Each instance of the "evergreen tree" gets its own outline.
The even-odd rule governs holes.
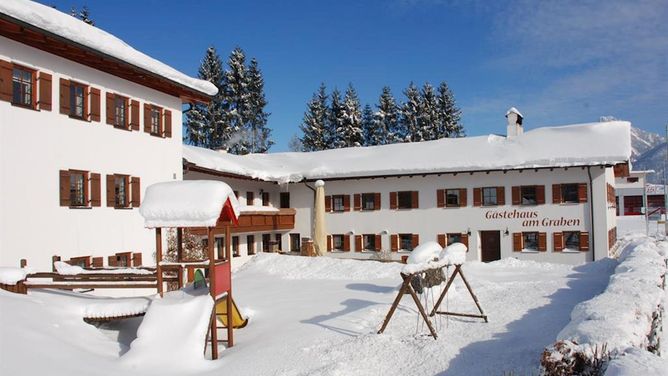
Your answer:
[[[224,91],[223,80],[223,65],[221,60],[214,47],[209,47],[201,63],[198,73],[198,78],[211,82],[218,88],[218,92],[207,105],[195,104],[186,114],[186,131],[184,137],[184,142],[192,145],[206,147],[214,149],[221,148],[229,138],[229,133],[227,124],[227,120],[223,98]]]
[[[288,149],[293,152],[299,152],[304,151],[304,147],[301,140],[298,135],[294,134],[293,134],[288,143]]]
[[[353,147],[362,146],[363,142],[362,119],[359,99],[355,90],[351,83],[346,91],[343,103],[342,120],[339,128],[337,128],[337,134],[341,137],[342,143],[342,147]]]
[[[92,26],[95,26],[94,22],[90,17],[90,13],[88,8],[84,5],[79,13],[79,19],[80,19],[84,22]]]
[[[420,105],[421,98],[420,97],[420,93],[417,87],[416,87],[412,81],[404,92],[407,101],[402,105],[401,118],[401,133],[404,142],[416,142],[424,140],[421,132],[419,123]]]
[[[370,105],[366,104],[363,109],[362,114],[362,121],[361,121],[363,133],[363,146],[371,146],[380,144],[380,140],[383,136],[379,132],[375,119],[375,115]]]
[[[326,86],[322,83],[317,91],[307,105],[307,109],[304,115],[300,128],[303,134],[300,140],[301,146],[301,150],[306,151],[315,151],[329,149],[328,118]]]
[[[247,68],[245,64],[245,54],[241,48],[236,47],[229,56],[228,63],[228,68],[224,74],[224,99],[227,105],[227,111],[230,136],[227,140],[228,151],[235,154],[246,154],[249,152],[248,147],[248,132],[245,126],[248,120],[249,106],[249,100],[247,76]]]
[[[399,119],[399,108],[394,97],[393,96],[389,87],[385,86],[382,90],[377,107],[378,109],[374,117],[376,132],[376,139],[372,142],[379,145],[401,142],[405,136],[400,134]]]
[[[423,86],[420,98],[418,118],[418,126],[421,137],[420,141],[433,140],[438,138],[437,126],[438,122],[437,101],[436,94],[432,85],[427,82]]]
[[[270,137],[271,131],[267,126],[267,121],[269,114],[263,110],[267,104],[264,92],[264,81],[256,59],[252,58],[249,65],[247,73],[248,107],[246,116],[247,120],[246,124],[249,136],[244,143],[247,150],[251,153],[266,153],[274,143]]]
[[[460,137],[465,135],[463,127],[460,122],[461,120],[461,110],[456,105],[454,95],[445,82],[441,82],[437,90],[437,95],[436,99],[438,119],[436,130],[436,138],[451,137]]]
[[[327,149],[340,148],[345,146],[342,136],[339,132],[343,127],[343,116],[344,110],[340,92],[335,88],[330,96],[331,100],[328,113],[328,120],[326,128],[325,138],[327,146]]]

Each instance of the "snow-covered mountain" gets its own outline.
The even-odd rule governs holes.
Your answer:
[[[666,158],[666,142],[665,138],[659,134],[643,130],[634,126],[631,130],[631,139],[632,153],[631,158],[633,170],[654,170],[656,173],[648,175],[648,181],[652,183],[661,183],[663,176],[664,162]]]
[[[631,141],[632,151],[631,160],[634,161],[640,159],[641,155],[657,146],[665,142],[665,137],[662,136],[656,133],[646,131],[636,127],[631,127]]]

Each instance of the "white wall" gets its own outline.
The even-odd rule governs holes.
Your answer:
[[[0,195],[3,199],[0,205],[0,265],[18,265],[19,259],[24,258],[38,270],[50,269],[52,255],[57,254],[66,259],[73,256],[105,256],[124,251],[142,251],[144,264],[154,263],[154,233],[143,228],[143,220],[136,209],[116,209],[106,207],[106,186],[105,175],[117,173],[141,177],[142,198],[146,187],[157,182],[182,178],[181,119],[181,99],[136,84],[4,38],[0,36],[0,58],[52,74],[52,111],[36,111],[17,107],[0,100]],[[77,169],[100,173],[102,206],[89,209],[72,209],[59,206],[59,170]],[[59,113],[59,81],[61,77],[78,81],[101,89],[101,122],[89,122],[73,119]],[[140,131],[126,131],[115,128],[105,122],[105,94],[109,90],[141,101]],[[172,137],[163,139],[143,132],[143,102],[156,104],[172,111]]]

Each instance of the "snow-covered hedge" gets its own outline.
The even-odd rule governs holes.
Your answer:
[[[585,368],[597,364],[597,359],[609,357],[615,359],[634,349],[641,349],[655,352],[659,351],[658,334],[662,319],[667,267],[668,243],[644,236],[632,235],[624,238],[618,265],[605,291],[592,299],[579,304],[572,310],[570,323],[558,334],[556,343],[544,351],[541,362],[548,374],[558,374],[565,371]]]

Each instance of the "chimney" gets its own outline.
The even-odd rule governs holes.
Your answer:
[[[512,107],[506,112],[507,124],[507,138],[514,137],[523,134],[523,128],[522,124],[523,118],[522,114],[514,107]]]

